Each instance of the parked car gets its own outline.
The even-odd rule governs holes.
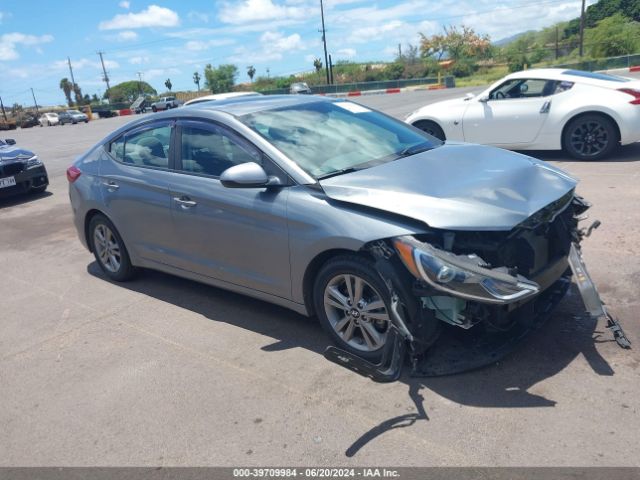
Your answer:
[[[57,113],[59,124],[59,125],[70,124],[74,124],[76,123],[73,118],[68,112],[69,111],[61,111]]]
[[[84,113],[78,110],[67,110],[66,112],[72,119],[74,124],[81,122],[86,123],[88,123],[89,119],[87,115]]]
[[[60,122],[59,116],[56,113],[50,112],[46,113],[44,113],[39,119],[40,126],[51,126],[58,125]]]
[[[0,140],[0,196],[4,196],[27,192],[37,193],[45,191],[48,184],[48,175],[45,166],[35,153],[15,146],[16,142],[12,139]]]
[[[209,101],[214,101],[225,100],[233,98],[244,97],[259,96],[263,94],[256,92],[248,92],[232,92],[217,94],[207,95],[190,100],[184,103],[184,106],[187,106]]]
[[[107,278],[123,282],[133,277],[138,267],[156,269],[269,301],[305,315],[316,315],[332,339],[342,350],[371,361],[380,358],[393,325],[403,324],[422,349],[434,344],[442,327],[508,330],[527,312],[546,311],[554,304],[546,293],[559,284],[568,285],[568,254],[581,237],[577,229],[578,218],[589,206],[575,194],[576,180],[561,170],[534,158],[487,146],[443,142],[390,117],[348,101],[311,96],[282,95],[210,102],[137,120],[110,134],[68,167],[69,192],[75,225],[81,242],[90,250]]]
[[[148,100],[146,96],[145,95],[141,95],[137,97],[137,99],[131,104],[130,108],[135,114],[145,113],[147,108],[148,108]]]
[[[517,150],[564,150],[573,157],[582,160],[596,160],[608,157],[618,146],[640,141],[640,82],[632,79],[606,74],[563,69],[532,69],[508,75],[477,95],[469,94],[464,98],[434,103],[418,109],[406,118],[407,122],[441,139],[487,144]]]
[[[290,85],[290,94],[312,94],[312,92],[310,88],[306,82],[297,82]]]
[[[16,121],[8,119],[6,120],[2,118],[0,118],[0,130],[13,130],[17,128],[17,124]]]
[[[166,97],[162,97],[157,101],[151,104],[151,108],[153,112],[171,109],[173,108],[177,108],[180,104],[173,95]]]
[[[20,127],[23,128],[30,128],[39,125],[39,123],[38,119],[35,115],[31,114],[26,114],[22,116],[20,123]]]

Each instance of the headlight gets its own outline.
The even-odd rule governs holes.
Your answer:
[[[42,163],[36,154],[26,160],[26,168],[28,169],[37,167],[41,165],[42,165]]]
[[[400,237],[393,241],[395,248],[404,264],[415,277],[423,280],[431,286],[436,289],[457,297],[481,302],[503,304],[519,301],[537,294],[540,290],[539,285],[519,275],[515,276],[508,273],[506,268],[487,268],[482,260],[476,255],[457,255],[418,241],[412,237]]]

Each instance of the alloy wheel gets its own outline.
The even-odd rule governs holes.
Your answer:
[[[335,276],[327,283],[324,293],[324,306],[327,317],[331,326],[337,335],[346,343],[355,349],[365,352],[373,352],[379,350],[385,343],[388,333],[390,319],[384,302],[378,291],[361,277],[351,274],[341,274]]]
[[[608,132],[604,125],[596,121],[587,121],[576,126],[571,133],[569,140],[572,148],[583,157],[590,157],[598,155],[607,148],[610,140]]]
[[[120,269],[122,260],[120,245],[116,237],[109,227],[103,224],[98,224],[94,230],[94,246],[98,255],[97,255],[104,268],[113,273],[117,273]]]

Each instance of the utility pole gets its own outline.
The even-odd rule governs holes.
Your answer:
[[[555,29],[555,59],[557,60],[559,57],[559,39],[558,26],[556,26]]]
[[[582,57],[583,55],[583,44],[584,38],[585,16],[585,0],[582,0],[580,23],[580,27],[579,42],[580,42],[579,49],[579,56]]]
[[[72,84],[73,87],[75,84],[74,73],[73,75],[72,65],[70,59],[70,57],[68,57],[68,64],[71,78]]]
[[[142,72],[138,71],[137,73],[139,80],[138,87],[139,85],[139,94],[141,95],[143,94],[142,85]]]
[[[401,43],[399,43],[398,46],[398,60],[401,60],[402,58],[402,54]]]
[[[330,84],[334,85],[333,66],[332,59],[330,53],[328,57],[329,59],[329,64],[328,68],[330,76]]]
[[[322,27],[322,37],[324,48],[325,64],[327,84],[332,84],[330,83],[329,64],[327,51],[326,38],[326,34],[324,18],[323,2],[324,1],[320,0],[321,13]]]
[[[266,70],[268,79],[270,78],[270,70],[268,67]]]
[[[38,114],[39,116],[39,111],[37,101],[32,87],[31,90],[31,91],[35,106],[37,116]]]
[[[109,80],[103,59],[103,53],[105,52],[100,51],[98,52],[97,52],[100,57],[101,62],[104,76],[103,75],[103,80],[104,80],[107,86],[107,93],[108,93],[110,89]]]

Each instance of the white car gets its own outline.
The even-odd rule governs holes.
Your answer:
[[[188,101],[183,104],[186,106],[208,101],[224,100],[232,98],[250,96],[256,96],[263,95],[257,92],[246,91],[244,92],[232,92],[217,94],[208,95],[196,98]]]
[[[38,120],[40,124],[40,126],[52,126],[57,125],[61,122],[57,114],[52,112],[47,112],[49,113],[44,113]]]
[[[595,160],[608,156],[618,146],[640,141],[640,81],[606,74],[562,69],[532,69],[508,75],[478,95],[468,94],[463,98],[434,103],[423,107],[410,114],[405,121],[441,139],[486,144],[516,150],[564,150],[576,159]]]

